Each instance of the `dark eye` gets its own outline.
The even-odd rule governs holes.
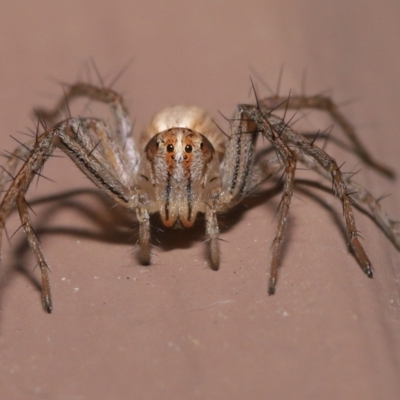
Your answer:
[[[174,146],[172,144],[168,144],[167,147],[167,152],[171,153],[172,152],[174,151]]]
[[[192,146],[190,145],[186,145],[185,148],[185,152],[190,153],[192,152]]]

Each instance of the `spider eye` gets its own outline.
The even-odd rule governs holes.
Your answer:
[[[185,148],[185,152],[190,153],[192,152],[192,146],[190,145],[186,145]]]
[[[172,144],[168,144],[167,147],[167,152],[171,153],[172,152],[174,151],[174,146]]]

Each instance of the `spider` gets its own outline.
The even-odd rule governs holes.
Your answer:
[[[0,205],[0,239],[7,218],[15,204],[27,238],[41,272],[43,308],[49,313],[53,310],[48,273],[48,267],[37,236],[33,229],[25,196],[33,179],[56,148],[61,149],[89,179],[118,204],[135,213],[139,227],[139,259],[144,266],[150,264],[150,215],[159,213],[163,225],[170,227],[192,227],[199,213],[204,214],[211,269],[218,270],[220,265],[218,214],[234,207],[266,180],[280,173],[283,178],[282,198],[277,213],[277,226],[271,249],[271,260],[268,290],[269,295],[275,294],[281,249],[294,185],[297,162],[332,181],[334,194],[341,200],[349,246],[364,273],[371,278],[373,274],[370,261],[360,242],[352,208],[352,199],[368,206],[375,220],[398,249],[400,249],[400,231],[382,209],[378,201],[365,189],[343,174],[336,161],[323,150],[315,145],[313,140],[295,131],[292,125],[273,113],[277,109],[298,109],[309,108],[327,111],[345,132],[354,146],[354,150],[363,161],[389,177],[395,176],[391,170],[373,160],[358,139],[352,127],[329,98],[320,96],[294,96],[287,98],[276,96],[256,100],[256,104],[241,104],[237,106],[230,122],[230,131],[226,138],[207,113],[196,107],[176,106],[165,109],[155,116],[142,136],[143,147],[136,143],[132,136],[132,123],[122,96],[110,88],[84,83],[71,84],[53,112],[41,112],[39,120],[46,131],[36,136],[32,143],[19,145],[8,157],[6,165],[0,173],[0,190],[12,178]],[[68,102],[77,97],[87,98],[109,105],[116,125],[113,129],[103,119],[70,117],[47,128],[45,121],[54,121],[62,109],[68,108]],[[256,149],[257,138],[262,135],[274,150],[273,156],[262,157]],[[20,160],[23,166],[15,173]]]

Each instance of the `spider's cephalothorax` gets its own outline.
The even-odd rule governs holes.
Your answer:
[[[283,192],[277,216],[277,228],[271,250],[271,266],[268,289],[269,295],[274,293],[278,274],[279,258],[293,190],[297,162],[331,180],[335,194],[342,203],[349,245],[366,276],[372,277],[371,264],[359,240],[352,208],[352,199],[368,206],[376,221],[395,245],[400,249],[400,233],[395,224],[382,209],[379,203],[368,191],[344,176],[334,159],[305,136],[297,132],[270,110],[281,108],[299,109],[313,108],[326,110],[347,134],[357,154],[368,164],[387,176],[394,176],[391,171],[372,159],[357,138],[353,129],[329,99],[320,96],[308,97],[301,96],[285,99],[275,96],[259,100],[256,105],[238,105],[231,120],[228,138],[224,136],[205,112],[196,107],[175,106],[165,109],[155,117],[142,135],[139,146],[131,136],[132,124],[121,96],[112,90],[82,83],[73,84],[52,113],[40,113],[40,118],[53,126],[36,137],[33,143],[20,145],[9,157],[6,165],[0,173],[0,191],[12,175],[13,178],[0,203],[0,237],[11,209],[16,205],[27,237],[41,271],[42,281],[42,299],[45,310],[51,312],[52,306],[47,264],[31,222],[25,196],[31,182],[55,148],[61,148],[85,175],[117,203],[136,214],[139,225],[140,260],[144,264],[150,264],[150,214],[159,213],[163,224],[169,227],[189,227],[193,225],[199,212],[204,215],[212,269],[218,269],[220,262],[217,213],[229,210],[267,179],[283,171]],[[91,118],[71,118],[55,123],[59,110],[64,109],[70,100],[81,96],[109,104],[115,118],[116,127],[112,128],[101,119]],[[259,153],[255,150],[257,139],[262,134],[275,151],[267,158],[268,152]],[[23,161],[22,168],[15,174],[19,161]]]
[[[213,146],[206,136],[189,128],[178,126],[168,129],[153,136],[147,144],[140,162],[137,178],[137,187],[147,195],[149,213],[159,212],[164,225],[169,227],[174,226],[191,227],[195,221],[198,212],[205,212],[207,202],[214,197],[218,189],[221,185],[218,158]]]

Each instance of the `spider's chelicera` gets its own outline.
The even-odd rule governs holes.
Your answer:
[[[279,108],[297,109],[310,108],[326,110],[349,137],[356,153],[368,164],[388,176],[394,176],[391,171],[371,158],[357,138],[353,129],[330,100],[322,96],[281,98],[277,96],[258,100],[256,105],[238,104],[230,121],[230,129],[227,139],[208,115],[197,107],[176,106],[165,109],[154,118],[142,136],[143,147],[136,144],[132,136],[132,124],[122,97],[111,89],[79,83],[71,86],[53,113],[41,114],[43,120],[54,121],[58,114],[75,97],[85,97],[109,104],[115,118],[115,127],[111,128],[104,120],[93,118],[68,118],[37,136],[31,144],[21,145],[8,157],[7,164],[0,173],[0,190],[12,178],[0,205],[0,235],[4,228],[6,219],[12,208],[16,205],[29,243],[41,271],[42,283],[42,300],[45,310],[51,313],[52,305],[47,264],[30,219],[25,195],[33,178],[56,148],[61,149],[90,180],[119,204],[135,213],[139,224],[140,261],[144,264],[150,264],[150,215],[158,212],[164,225],[170,227],[192,227],[199,213],[204,214],[206,235],[209,247],[211,268],[218,270],[220,263],[218,214],[232,208],[267,179],[283,171],[283,192],[277,216],[277,227],[271,250],[271,263],[268,290],[269,294],[274,294],[277,280],[280,253],[292,195],[297,161],[331,180],[334,192],[342,203],[347,235],[350,247],[362,269],[368,277],[372,277],[371,263],[360,242],[352,208],[352,199],[367,205],[376,221],[395,245],[400,249],[400,233],[395,224],[385,213],[376,199],[365,189],[343,174],[334,159],[307,137],[297,132],[273,111]],[[262,134],[275,151],[268,157],[261,157],[256,150],[257,138]],[[23,163],[20,170],[14,174],[21,159]]]

